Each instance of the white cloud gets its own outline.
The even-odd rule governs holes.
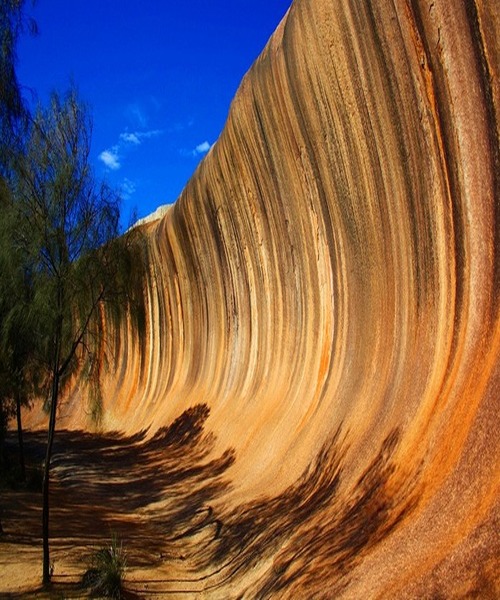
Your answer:
[[[104,163],[106,167],[112,170],[118,170],[121,166],[119,157],[118,152],[118,146],[113,146],[112,148],[105,150],[99,154],[99,159]]]
[[[124,179],[121,186],[121,193],[124,200],[129,200],[136,190],[136,184],[132,181],[127,178],[124,178]]]
[[[203,154],[209,151],[211,147],[210,143],[208,141],[204,141],[204,142],[196,146],[195,150],[194,151],[195,155]]]
[[[160,135],[164,132],[163,131],[158,129],[156,130],[151,130],[143,132],[139,132],[137,135],[141,138],[149,139]]]
[[[120,143],[136,145],[140,145],[143,139],[150,139],[157,136],[163,134],[162,130],[149,130],[147,131],[140,131],[130,132],[126,131],[121,133],[119,137],[120,139]]]
[[[143,141],[163,134],[163,130],[155,129],[157,130],[137,131],[132,132],[126,131],[120,133],[118,141],[115,145],[101,152],[98,157],[108,169],[117,170],[121,168],[121,160],[124,154],[126,155],[128,148],[141,145]]]
[[[135,133],[124,132],[120,134],[120,140],[126,143],[130,143],[133,144],[138,145],[141,143],[139,138],[137,134]]]
[[[180,149],[179,152],[182,156],[187,157],[198,157],[201,155],[205,154],[209,151],[212,146],[208,141],[204,141],[196,146],[193,150]]]

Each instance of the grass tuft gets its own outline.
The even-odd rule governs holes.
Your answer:
[[[98,594],[105,597],[119,599],[122,595],[124,575],[126,568],[126,555],[121,542],[119,542],[117,536],[113,534],[110,544],[97,550],[91,558],[90,567],[83,576],[83,585],[91,590],[93,594]]]

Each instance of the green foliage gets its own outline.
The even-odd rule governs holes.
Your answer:
[[[3,441],[8,424],[17,413],[20,430],[21,406],[29,405],[35,391],[40,391],[40,381],[34,365],[34,350],[33,325],[30,316],[30,287],[23,270],[22,258],[14,244],[13,235],[16,227],[12,199],[6,194],[1,205],[2,215],[0,222],[0,271],[1,275],[0,286],[0,454],[2,451]],[[23,464],[22,436],[20,432],[20,459]]]
[[[38,109],[31,126],[25,155],[18,160],[12,222],[10,248],[20,256],[24,280],[29,284],[30,335],[37,340],[38,358],[44,358],[47,370],[53,369],[56,337],[60,353],[59,375],[67,377],[84,360],[88,362],[87,375],[99,380],[101,367],[96,365],[101,356],[104,342],[104,325],[107,320],[119,321],[128,313],[132,318],[132,324],[140,322],[136,308],[143,301],[142,273],[132,255],[132,246],[137,252],[139,232],[132,231],[123,236],[119,235],[120,198],[108,185],[97,183],[89,163],[91,120],[86,106],[80,102],[75,90],[71,89],[64,97],[53,93],[49,107]],[[99,400],[101,396],[97,393],[93,396]],[[90,411],[98,415],[100,409]]]
[[[122,593],[124,576],[127,562],[126,555],[121,542],[119,542],[117,536],[113,535],[110,544],[101,548],[94,553],[90,561],[90,566],[84,576],[83,581],[84,586],[90,588],[93,594],[97,594],[111,598],[120,598]]]
[[[20,425],[20,406],[43,389],[50,415],[42,485],[43,503],[42,528],[43,552],[43,583],[50,583],[49,554],[49,474],[60,390],[76,370],[86,373],[95,386],[90,396],[93,405],[91,412],[97,421],[102,414],[101,373],[105,358],[106,333],[109,324],[126,318],[132,327],[144,327],[144,305],[142,261],[132,260],[132,251],[145,251],[136,231],[119,237],[119,196],[105,183],[97,184],[89,162],[92,123],[88,109],[79,99],[74,88],[64,95],[54,93],[47,108],[40,106],[34,115],[30,115],[23,103],[16,74],[16,43],[20,34],[29,31],[34,34],[37,28],[24,14],[25,0],[0,0],[0,428],[0,463],[5,429],[15,407]],[[121,547],[111,545],[111,564],[120,563]]]
[[[25,371],[29,363],[27,359],[31,346],[28,323],[23,309],[25,288],[20,265],[20,258],[12,242],[11,234],[16,225],[13,212],[14,198],[12,182],[14,178],[15,164],[24,151],[24,137],[28,120],[28,112],[24,105],[16,72],[16,44],[20,35],[28,30],[32,33],[36,33],[36,24],[26,18],[23,11],[24,0],[1,0],[0,5],[0,215],[0,426],[0,468],[5,469],[4,444],[5,434],[9,421],[17,409],[20,430],[20,405],[27,403],[29,391],[25,385],[27,380]],[[24,477],[24,459],[22,459],[22,472]],[[21,446],[22,434],[19,438]]]
[[[33,35],[37,34],[37,26],[33,19],[27,18],[24,12],[25,0],[1,0],[0,5],[0,182],[8,170],[8,166],[13,152],[19,144],[22,133],[28,117],[28,113],[24,105],[16,72],[17,55],[16,50],[17,42],[21,34],[28,33]],[[4,191],[0,184],[0,198]]]
[[[14,208],[16,227],[13,231],[13,247],[21,255],[24,275],[30,286],[30,311],[35,325],[30,329],[37,342],[38,358],[44,358],[48,372],[58,371],[60,377],[67,376],[76,365],[83,349],[95,355],[102,336],[100,312],[102,304],[117,298],[114,282],[120,261],[114,240],[119,235],[119,196],[105,184],[97,185],[89,163],[91,121],[86,107],[79,100],[73,88],[64,97],[53,94],[49,108],[39,108],[32,121],[25,155],[18,161]]]

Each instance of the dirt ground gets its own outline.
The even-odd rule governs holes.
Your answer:
[[[41,590],[42,556],[41,531],[41,492],[3,489],[1,498],[3,534],[0,538],[0,598],[85,598],[89,593],[80,585],[92,552],[108,543],[115,534],[121,542],[127,555],[126,598],[170,598],[203,597],[204,578],[198,567],[194,578],[190,557],[190,548],[198,553],[204,540],[213,539],[214,524],[208,519],[212,513],[210,502],[224,490],[223,472],[231,462],[230,452],[216,461],[209,459],[210,438],[201,438],[203,413],[183,417],[150,440],[142,434],[129,438],[118,435],[94,435],[82,432],[57,432],[53,458],[51,493],[50,534],[51,561],[55,567],[50,591]],[[26,452],[28,464],[41,463],[44,455],[45,434],[29,432],[26,436]],[[8,442],[14,448],[14,437]]]
[[[495,520],[486,520],[474,535],[464,538],[456,556],[451,552],[431,573],[410,571],[404,595],[398,578],[391,588],[383,576],[376,592],[373,588],[374,576],[386,573],[396,559],[413,568],[413,555],[401,555],[401,541],[419,507],[418,485],[411,481],[396,490],[391,485],[399,439],[398,431],[391,432],[353,487],[344,484],[342,464],[344,454],[340,432],[329,441],[304,475],[278,495],[260,496],[241,504],[228,504],[232,484],[228,469],[235,464],[235,453],[229,448],[219,456],[214,450],[214,435],[204,430],[209,408],[197,404],[150,438],[144,432],[131,436],[115,434],[98,435],[79,431],[57,431],[52,464],[50,558],[54,568],[51,589],[42,590],[41,492],[1,486],[0,504],[3,532],[0,536],[0,599],[88,598],[90,593],[81,584],[93,552],[109,544],[114,534],[121,541],[127,557],[124,598],[149,600],[168,599],[289,598],[424,598],[498,598],[498,529]],[[45,433],[26,433],[26,454],[30,468],[41,463],[44,455]],[[16,459],[16,443],[13,434],[8,441],[12,461]],[[416,543],[430,539],[420,534]]]

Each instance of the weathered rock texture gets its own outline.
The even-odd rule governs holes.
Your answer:
[[[131,434],[147,429],[151,436],[193,405],[206,404],[210,412],[203,431],[212,433],[212,456],[234,449],[234,458],[224,463],[224,477],[231,485],[205,509],[216,516],[209,533],[206,519],[184,534],[201,536],[191,550],[193,590],[217,597],[348,598],[499,597],[500,393],[500,253],[499,68],[500,12],[496,1],[400,0],[382,1],[296,0],[236,94],[224,131],[171,210],[162,219],[145,226],[150,273],[146,288],[146,334],[139,337],[126,325],[110,334],[110,370],[104,379],[104,426]],[[77,390],[65,406],[61,425],[82,428],[85,416]]]

